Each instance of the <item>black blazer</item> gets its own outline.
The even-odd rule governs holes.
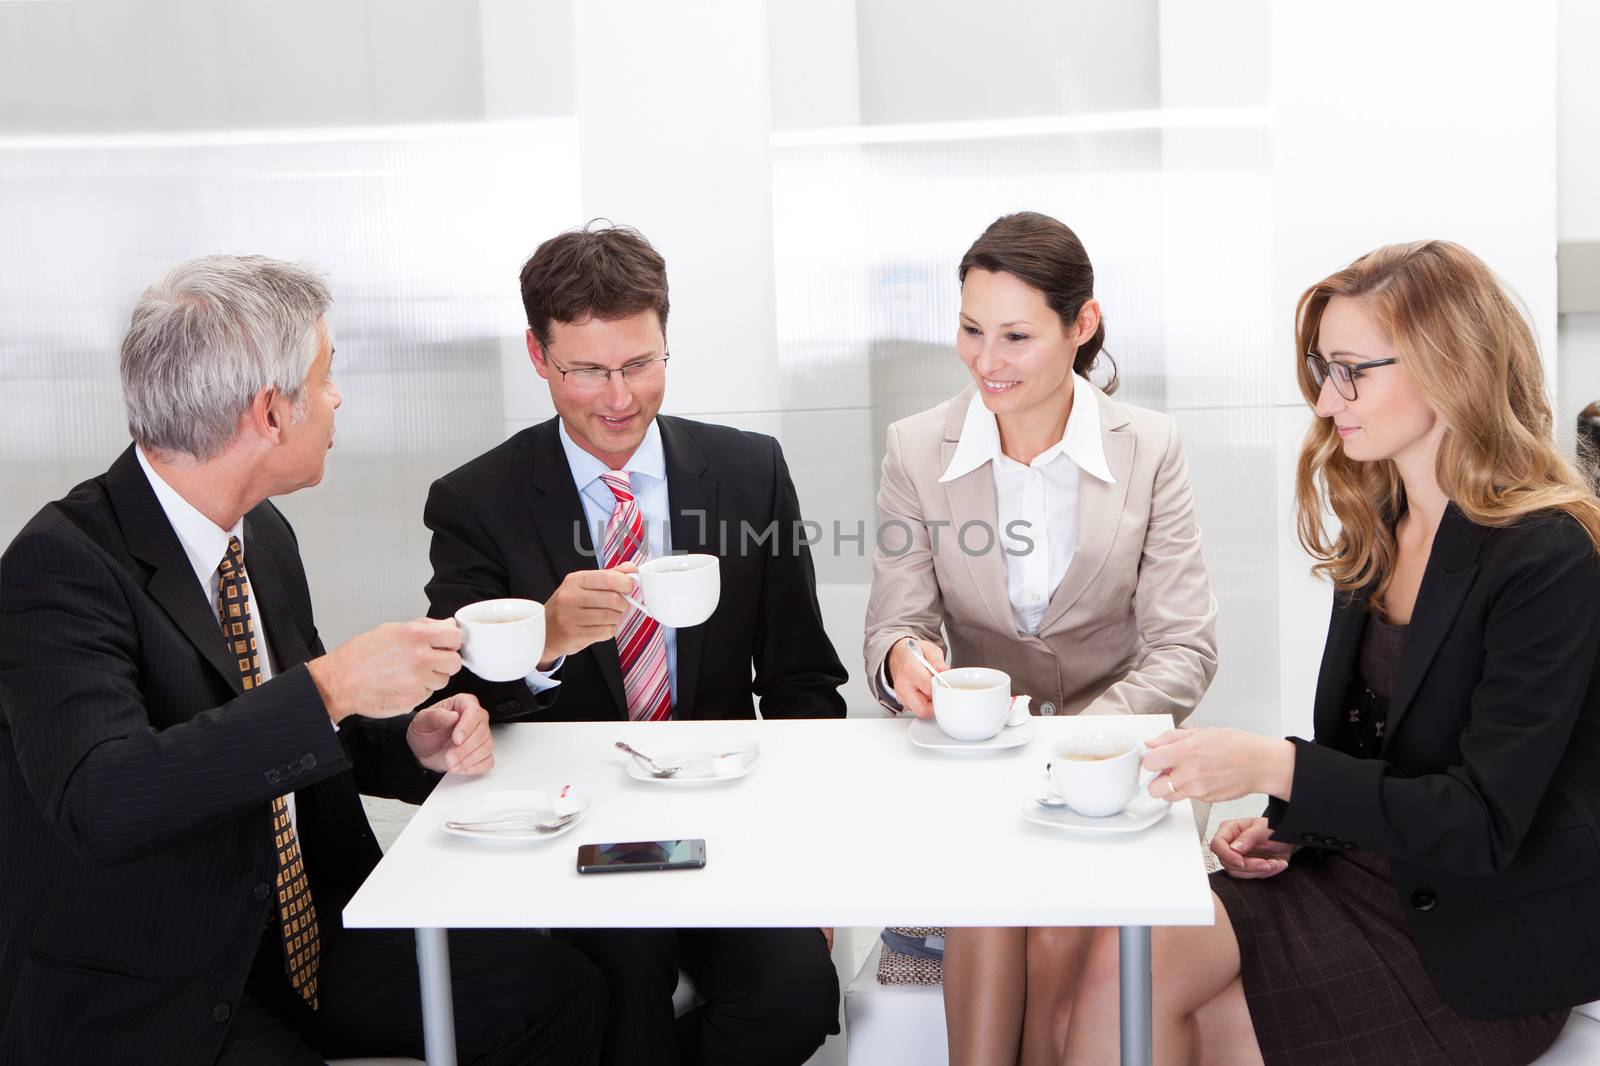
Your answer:
[[[438,778],[417,765],[404,741],[405,720],[346,719],[337,734],[303,662],[323,653],[291,527],[269,501],[245,516],[247,565],[274,661],[274,678],[247,694],[193,570],[130,447],[109,470],[38,512],[0,558],[0,945],[0,1063],[118,1063],[199,1066],[213,1062],[262,936],[277,865],[270,832],[271,798],[293,789],[300,837],[325,945],[338,939],[342,908],[381,855],[357,797],[358,790],[421,801]]]
[[[769,436],[673,417],[658,417],[665,456],[672,550],[719,555],[722,591],[716,611],[704,625],[676,630],[677,701],[673,713],[679,719],[754,718],[754,693],[765,717],[843,717],[846,707],[837,690],[848,677],[823,627],[810,551],[799,534],[799,503],[779,445]],[[423,519],[433,534],[430,553],[434,576],[426,587],[432,617],[444,618],[478,599],[514,596],[545,602],[569,572],[598,565],[579,496],[559,438],[556,418],[525,430],[432,484]],[[536,700],[524,682],[489,683],[461,670],[449,691],[473,691],[497,718],[538,716],[541,720],[627,720],[623,683],[615,641],[603,641],[566,658],[555,693]],[[772,540],[755,540],[775,528]],[[754,535],[740,536],[746,522]]]
[[[1275,839],[1322,849],[1360,848],[1388,856],[1404,917],[1429,975],[1448,1004],[1469,1017],[1496,1018],[1546,1011],[1600,998],[1600,682],[1596,669],[1600,638],[1600,559],[1576,520],[1547,513],[1504,529],[1476,526],[1451,504],[1436,535],[1400,661],[1379,758],[1359,759],[1334,750],[1348,685],[1355,668],[1368,593],[1336,598],[1315,697],[1316,744],[1297,739],[1291,802],[1268,804]]]

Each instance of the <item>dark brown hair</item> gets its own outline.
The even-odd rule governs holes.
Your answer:
[[[1037,212],[1021,212],[1002,216],[989,226],[961,258],[958,278],[963,284],[970,269],[1011,274],[1042,293],[1048,305],[1058,314],[1066,331],[1074,328],[1078,314],[1094,293],[1094,271],[1083,245],[1074,232],[1059,220]],[[1105,327],[1103,317],[1095,333],[1078,348],[1072,369],[1085,377],[1103,353],[1112,370],[1103,391],[1113,393],[1117,385],[1116,363],[1103,350]]]
[[[637,230],[596,219],[580,230],[567,231],[542,243],[521,268],[520,287],[528,324],[541,346],[547,347],[552,322],[576,323],[591,317],[610,322],[649,310],[655,311],[665,332],[669,306],[665,261]]]

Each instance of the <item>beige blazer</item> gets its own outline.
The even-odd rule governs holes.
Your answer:
[[[1018,633],[1007,591],[1002,547],[969,555],[957,534],[963,524],[975,520],[997,529],[996,495],[991,463],[944,484],[938,481],[954,455],[973,390],[889,427],[878,499],[880,529],[865,628],[865,666],[875,697],[892,708],[880,684],[880,668],[892,644],[907,635],[945,645],[951,665],[985,665],[1010,673],[1015,692],[1031,695],[1035,714],[1050,702],[1058,713],[1170,713],[1180,722],[1198,704],[1216,670],[1215,606],[1194,517],[1189,479],[1175,423],[1168,415],[1118,403],[1080,380],[1076,386],[1092,388],[1099,410],[1105,456],[1116,483],[1081,477],[1076,552],[1049,604],[1036,636]],[[975,531],[967,539],[968,547],[983,549],[986,538]]]

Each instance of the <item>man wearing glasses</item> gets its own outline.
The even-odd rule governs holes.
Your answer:
[[[548,385],[557,417],[526,430],[434,483],[424,511],[431,543],[430,614],[441,619],[476,600],[512,596],[545,603],[547,636],[539,667],[524,680],[497,685],[460,671],[452,686],[476,694],[497,719],[640,721],[753,718],[758,696],[763,717],[843,717],[845,671],[824,630],[796,493],[778,443],[769,436],[658,414],[666,384],[668,291],[664,260],[630,227],[590,227],[544,241],[520,272],[530,360]],[[812,929],[770,930],[584,930],[564,934],[599,966],[610,985],[611,1013],[603,1059],[607,1063],[803,1063],[837,1026],[838,986],[825,937]],[[636,589],[631,572],[648,559],[686,551],[720,557],[720,600],[705,624],[677,630],[659,625],[622,598]],[[671,1000],[680,967],[690,972],[706,1003],[675,1022]]]

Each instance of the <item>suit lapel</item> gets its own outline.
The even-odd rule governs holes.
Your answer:
[[[567,573],[598,567],[595,551],[571,470],[561,446],[555,418],[541,425],[533,443],[532,497],[529,503],[532,521],[549,560],[557,585]],[[627,712],[618,652],[614,641],[601,641],[586,649],[595,659],[611,693],[619,716],[626,720]]]
[[[941,535],[951,538],[966,561],[973,584],[990,614],[997,633],[1015,634],[1016,626],[1007,591],[1002,550],[999,541],[996,494],[992,463],[986,464],[944,484],[948,511],[952,520],[949,528],[942,530]],[[982,523],[997,539],[990,550],[979,553],[970,552],[961,546],[960,531],[969,522]],[[948,434],[941,448],[941,471],[948,468],[958,442]],[[954,434],[959,435],[959,419]]]
[[[1040,634],[1047,632],[1075,605],[1099,574],[1110,554],[1121,520],[1134,465],[1136,438],[1131,427],[1110,402],[1096,392],[1093,399],[1100,404],[1101,436],[1107,464],[1115,480],[1109,484],[1090,474],[1080,471],[1077,513],[1077,538],[1074,556],[1053,595],[1040,625]]]
[[[716,531],[721,530],[717,508],[717,484],[713,481],[702,477],[709,465],[708,459],[688,433],[671,418],[658,418],[662,440],[668,486],[668,508],[672,551],[721,555]],[[677,679],[677,698],[674,714],[692,717],[704,650],[705,624],[675,630],[675,651]]]
[[[1449,503],[1436,533],[1410,622],[1385,725],[1384,748],[1388,746],[1414,698],[1426,672],[1451,626],[1475,579],[1482,535],[1454,504]]]
[[[1346,711],[1345,698],[1355,666],[1373,585],[1347,592],[1337,592],[1314,698],[1314,735],[1326,744],[1334,744],[1339,732],[1341,719]]]
[[[135,456],[134,447],[130,446],[108,470],[107,487],[131,554],[152,568],[146,589],[188,639],[236,693],[243,694],[243,687],[236,661],[229,654],[219,623],[180,543]]]
[[[271,505],[263,504],[244,517],[245,569],[249,579],[254,605],[261,616],[274,671],[281,672],[302,664],[309,658],[309,650],[302,636],[302,631],[288,608],[286,554],[295,550],[276,535],[269,521],[256,516]]]

